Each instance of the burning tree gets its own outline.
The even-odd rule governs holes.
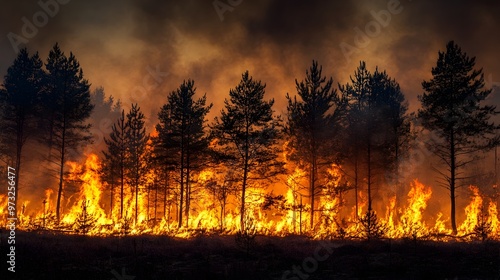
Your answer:
[[[206,105],[206,95],[195,101],[193,98],[196,92],[194,85],[194,81],[189,80],[183,82],[178,89],[170,93],[168,97],[168,103],[163,106],[158,114],[160,123],[155,127],[158,132],[158,137],[156,143],[156,148],[159,152],[158,156],[166,163],[175,168],[179,176],[180,194],[178,220],[178,227],[182,226],[184,214],[187,227],[189,224],[189,218],[190,202],[192,191],[192,177],[194,173],[202,169],[202,163],[206,162],[208,152],[209,139],[205,134],[205,117],[213,105]]]
[[[115,207],[115,201],[116,189],[120,184],[119,160],[116,158],[121,155],[118,149],[110,149],[111,141],[111,135],[102,135],[107,132],[112,134],[114,125],[112,121],[119,118],[123,112],[121,108],[121,102],[114,99],[113,96],[106,96],[103,87],[97,87],[91,95],[91,102],[95,106],[90,118],[93,127],[92,132],[94,139],[102,139],[105,141],[95,141],[94,145],[87,147],[86,151],[91,149],[95,150],[99,149],[103,149],[104,158],[101,167],[101,180],[105,182],[110,191],[110,213],[112,213]]]
[[[395,80],[390,78],[386,72],[381,72],[377,68],[373,74],[367,70],[365,62],[361,62],[350,81],[352,82],[340,87],[348,99],[346,150],[349,157],[353,159],[354,179],[354,186],[356,193],[356,209],[357,205],[359,182],[361,178],[366,178],[366,185],[368,200],[368,211],[372,211],[373,190],[376,185],[380,185],[382,179],[377,177],[382,171],[397,174],[397,165],[408,145],[410,130],[409,121],[407,113],[407,104],[398,84]],[[366,168],[365,173],[361,173],[363,164]]]
[[[229,168],[222,165],[218,168],[217,173],[222,173],[222,176],[217,176],[212,172],[206,172],[210,174],[210,175],[204,173],[200,174],[201,180],[199,179],[204,185],[204,186],[210,193],[214,199],[218,202],[220,209],[220,215],[219,219],[220,227],[220,231],[223,232],[225,228],[225,224],[224,224],[226,213],[226,209],[228,202],[229,196],[237,193],[235,182],[239,181],[235,177],[233,170]]]
[[[69,156],[76,156],[69,153],[91,139],[89,133],[90,125],[86,121],[93,109],[90,99],[89,82],[83,78],[83,72],[78,61],[72,53],[67,57],[56,44],[50,52],[46,65],[47,72],[46,85],[46,91],[43,99],[43,103],[47,119],[48,130],[47,141],[50,148],[55,148],[56,152],[53,156],[57,157],[58,177],[59,181],[58,186],[56,212],[57,219],[60,220],[61,215],[60,210],[64,179],[64,167]]]
[[[368,210],[363,216],[359,218],[359,222],[360,226],[359,230],[359,234],[363,237],[369,240],[375,238],[375,239],[383,237],[387,232],[387,225],[377,217],[376,212],[372,210]]]
[[[477,152],[490,149],[499,143],[499,137],[495,135],[499,127],[488,120],[498,114],[495,106],[484,106],[480,104],[489,96],[491,90],[484,90],[484,78],[481,70],[475,70],[475,57],[470,58],[462,51],[458,45],[451,41],[446,45],[446,52],[439,52],[436,68],[432,68],[433,79],[421,82],[425,93],[419,97],[422,107],[417,114],[422,122],[423,127],[433,132],[435,137],[427,143],[429,148],[446,166],[446,173],[437,170],[444,180],[443,185],[450,191],[451,223],[453,234],[457,234],[456,213],[455,205],[456,189],[460,186],[457,181],[463,179],[458,171],[477,158]]]
[[[225,100],[225,107],[221,112],[221,118],[216,118],[213,132],[218,140],[219,145],[228,159],[227,163],[232,164],[234,170],[241,175],[241,185],[240,218],[241,230],[245,230],[245,213],[247,188],[258,181],[272,180],[276,174],[282,172],[283,163],[278,160],[277,151],[277,143],[280,136],[279,119],[274,117],[272,108],[274,100],[264,101],[265,86],[259,81],[254,81],[246,70],[242,75],[242,80],[235,88],[230,90],[230,99]]]
[[[127,127],[125,120],[125,113],[122,109],[121,116],[112,127],[112,131],[109,136],[109,138],[104,138],[107,147],[107,151],[103,151],[104,159],[102,167],[103,178],[111,187],[111,215],[113,210],[113,200],[114,192],[113,194],[114,185],[118,184],[120,188],[120,204],[119,219],[123,218],[124,200],[125,174],[125,164],[127,152],[126,142],[126,138],[125,134]]]
[[[146,133],[144,116],[137,104],[133,104],[132,107],[126,117],[127,118],[125,131],[127,155],[125,163],[126,169],[125,168],[127,182],[132,188],[135,198],[135,217],[134,222],[138,224],[138,213],[140,205],[139,202],[139,195],[140,187],[145,184],[145,176],[147,172],[146,159],[146,148],[149,137]]]
[[[288,105],[287,109],[288,113],[288,126],[287,131],[291,139],[289,145],[296,151],[291,158],[296,161],[303,164],[308,169],[309,181],[308,189],[310,201],[310,227],[313,228],[314,222],[315,201],[321,190],[318,184],[319,176],[318,170],[332,161],[332,156],[334,156],[340,145],[335,145],[335,140],[339,138],[338,133],[341,127],[341,118],[345,108],[346,102],[344,97],[338,94],[336,90],[332,88],[333,79],[331,78],[327,81],[322,75],[322,67],[314,60],[309,72],[306,69],[306,80],[299,83],[296,79],[296,84],[297,92],[301,100],[291,97],[287,94]]]
[[[77,217],[75,221],[75,227],[76,231],[81,233],[85,235],[88,233],[95,227],[96,219],[92,214],[87,211],[87,208],[89,204],[89,201],[83,200],[81,204],[81,211]]]

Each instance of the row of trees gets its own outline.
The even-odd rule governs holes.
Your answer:
[[[110,186],[112,210],[118,186],[121,219],[125,216],[124,194],[129,187],[137,205],[140,192],[148,185],[148,190],[164,190],[164,213],[166,216],[168,202],[176,205],[178,226],[188,225],[192,200],[197,188],[204,187],[221,195],[221,208],[229,193],[239,198],[239,212],[243,230],[249,188],[265,186],[276,180],[278,174],[287,173],[280,155],[284,146],[290,160],[307,172],[308,186],[295,191],[310,199],[310,228],[314,227],[319,196],[324,193],[327,170],[334,163],[342,165],[355,193],[356,214],[358,211],[358,190],[366,190],[368,206],[367,217],[374,217],[372,204],[374,192],[382,186],[400,182],[400,166],[407,158],[415,136],[411,129],[413,119],[420,120],[422,127],[434,133],[427,146],[446,166],[448,170],[440,171],[450,191],[452,228],[456,233],[455,212],[455,191],[461,178],[456,172],[476,158],[478,151],[486,151],[498,144],[497,127],[489,118],[497,114],[495,107],[481,105],[491,91],[484,89],[484,81],[481,70],[474,70],[475,60],[468,57],[454,42],[450,42],[445,52],[440,52],[437,65],[432,71],[433,79],[423,82],[424,94],[419,97],[422,105],[416,116],[409,114],[408,105],[398,83],[385,72],[377,68],[371,73],[362,61],[348,83],[334,87],[333,78],[324,76],[318,62],[314,61],[302,81],[295,80],[297,95],[286,94],[288,105],[285,121],[274,113],[274,100],[265,98],[265,84],[252,78],[247,70],[237,86],[230,90],[219,116],[209,125],[206,118],[212,107],[204,96],[197,98],[193,80],[184,81],[178,88],[167,95],[166,102],[160,109],[155,133],[150,137],[146,131],[144,116],[137,104],[133,104],[129,112],[122,111],[105,142],[103,179]],[[92,110],[87,83],[74,56],[66,57],[55,44],[43,71],[38,55],[29,56],[26,50],[22,50],[4,80],[1,105],[5,108],[2,123],[9,133],[2,137],[3,143],[16,143],[16,165],[20,171],[22,148],[30,132],[43,131],[41,139],[49,147],[57,147],[56,151],[49,150],[51,155],[58,155],[59,178],[57,217],[63,185],[63,170],[68,149],[89,140],[87,120]],[[222,166],[229,170],[223,180],[204,186],[197,185],[197,177],[204,168],[218,169]],[[138,218],[138,207],[135,207],[135,222]],[[16,141],[7,140],[7,136],[15,137]],[[174,201],[166,201],[173,193]],[[153,182],[147,182],[145,178],[153,178]]]
[[[83,72],[75,56],[71,53],[67,57],[56,43],[50,52],[45,65],[41,60],[38,53],[30,56],[26,49],[22,49],[12,65],[8,69],[0,93],[0,102],[2,109],[1,121],[2,157],[10,165],[15,166],[17,174],[16,179],[16,201],[19,201],[18,191],[23,174],[22,165],[24,148],[27,141],[37,141],[39,145],[46,147],[48,152],[45,157],[58,181],[56,214],[59,221],[64,181],[64,168],[68,157],[75,154],[79,146],[89,142],[91,138],[89,133],[90,125],[86,122],[94,107],[90,101],[89,82],[83,78]]]

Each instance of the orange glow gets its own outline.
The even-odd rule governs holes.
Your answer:
[[[172,191],[165,197],[154,199],[154,190],[148,190],[146,186],[159,184],[155,174],[148,172],[145,185],[139,188],[138,205],[135,205],[134,188],[126,184],[124,190],[124,217],[120,218],[120,199],[116,187],[113,197],[113,209],[109,209],[110,191],[109,186],[101,182],[99,173],[100,162],[96,154],[90,154],[83,163],[69,162],[69,171],[68,180],[77,186],[78,192],[71,197],[67,198],[65,203],[71,205],[63,213],[59,226],[55,221],[54,192],[50,189],[46,189],[42,204],[25,201],[18,211],[25,211],[18,227],[32,229],[40,228],[51,229],[63,229],[67,231],[93,235],[122,234],[162,234],[184,238],[188,238],[201,234],[236,234],[240,227],[239,203],[238,192],[231,191],[231,169],[221,166],[214,169],[206,169],[193,175],[192,195],[188,222],[178,229],[176,202],[178,198]],[[363,227],[358,217],[365,217],[367,197],[362,191],[358,193],[358,212],[356,216],[351,195],[344,196],[343,192],[351,191],[339,165],[333,165],[326,169],[327,175],[319,196],[314,228],[309,228],[310,209],[309,200],[305,194],[307,183],[307,172],[297,166],[287,165],[292,171],[282,182],[285,187],[281,195],[273,192],[272,199],[276,199],[271,206],[265,207],[270,190],[254,185],[247,191],[245,222],[251,224],[257,233],[265,235],[284,236],[292,234],[304,234],[314,238],[360,237]],[[396,195],[386,198],[385,209],[378,209],[377,222],[384,230],[383,236],[390,238],[420,238],[446,240],[452,238],[451,231],[448,227],[449,218],[442,213],[426,213],[428,203],[432,196],[432,188],[414,180],[411,184],[404,206],[398,207]],[[478,187],[471,186],[471,201],[464,209],[465,217],[459,224],[457,237],[468,239],[475,237],[498,239],[500,222],[496,203],[483,197]],[[6,217],[7,196],[0,194],[0,217]],[[43,206],[37,214],[28,215],[30,208]],[[172,180],[170,188],[174,189],[179,186]],[[163,206],[164,200],[172,200],[171,204]],[[138,219],[134,221],[136,207],[138,211]],[[351,211],[343,213],[342,209]]]

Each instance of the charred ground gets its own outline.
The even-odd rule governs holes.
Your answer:
[[[474,242],[461,242],[457,241],[443,242],[419,240],[336,240],[330,241],[312,240],[301,236],[275,237],[258,236],[248,251],[237,242],[235,236],[200,236],[188,240],[161,236],[153,236],[95,237],[47,232],[17,232],[17,265],[15,274],[9,273],[5,279],[118,279],[192,279],[497,279],[500,275],[500,243],[496,241]],[[1,240],[2,247],[6,246],[6,234],[2,231]],[[316,260],[318,268],[314,269],[314,259],[318,254],[326,260]],[[293,272],[293,267],[300,267],[301,275]],[[2,268],[2,274],[8,272]]]

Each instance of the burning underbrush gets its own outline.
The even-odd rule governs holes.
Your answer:
[[[315,211],[316,218],[313,227],[309,226],[310,208],[298,190],[298,182],[306,173],[297,167],[284,183],[288,187],[285,193],[276,195],[257,188],[249,191],[243,231],[241,227],[237,195],[224,188],[226,182],[220,183],[216,173],[207,170],[199,174],[197,184],[201,186],[193,197],[192,205],[185,223],[180,226],[176,218],[179,212],[174,203],[168,203],[177,199],[175,191],[162,196],[156,188],[145,188],[135,195],[132,188],[126,188],[123,199],[124,208],[121,214],[118,192],[112,191],[100,179],[100,163],[97,155],[89,155],[83,164],[71,163],[68,179],[78,186],[78,192],[66,198],[66,206],[59,223],[55,215],[53,191],[49,188],[45,192],[41,209],[36,209],[35,203],[23,202],[23,206],[18,214],[18,228],[25,230],[46,230],[89,235],[132,235],[149,234],[188,238],[201,235],[235,235],[247,240],[257,235],[274,236],[303,235],[316,239],[367,239],[376,238],[421,239],[447,241],[456,239],[468,241],[475,240],[500,239],[500,226],[496,202],[481,194],[479,188],[470,185],[471,199],[463,211],[464,217],[455,236],[447,226],[448,220],[442,212],[432,217],[426,213],[428,202],[432,195],[432,189],[416,180],[412,182],[406,198],[389,197],[384,210],[367,210],[363,192],[359,192],[359,206],[346,214],[346,194],[341,190],[343,185],[338,167],[334,166],[329,170],[330,175]],[[4,223],[7,216],[6,209],[7,201],[6,196],[0,195],[0,221]],[[402,206],[397,206],[398,199]],[[155,183],[153,178],[150,183]]]

